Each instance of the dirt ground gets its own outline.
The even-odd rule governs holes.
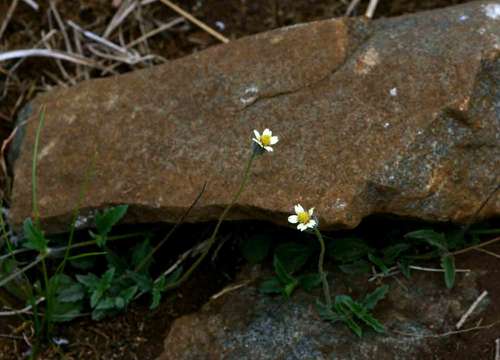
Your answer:
[[[206,264],[179,292],[163,302],[157,310],[151,312],[146,303],[135,304],[126,313],[115,318],[99,322],[83,319],[58,328],[59,335],[69,340],[65,357],[51,350],[47,351],[40,358],[47,359],[154,359],[162,350],[164,336],[173,320],[177,317],[194,311],[231,280],[229,274],[234,274],[241,260],[236,260],[215,267]],[[229,2],[224,0],[182,1],[182,7],[220,32],[231,40],[286,25],[344,15],[350,0],[234,0]],[[17,68],[14,77],[7,82],[6,75],[14,62],[0,63],[0,141],[6,139],[12,130],[15,118],[20,109],[39,92],[61,84],[59,78],[52,76],[60,71],[52,59],[29,58]],[[40,1],[41,9],[37,13],[20,1],[0,41],[0,52],[10,50],[32,48],[40,37],[41,32],[49,29],[48,16],[40,16],[48,10],[48,2]],[[217,40],[195,26],[183,26],[175,30],[153,37],[149,44],[151,52],[169,60],[181,57],[216,44]],[[480,281],[481,285],[489,291],[492,300],[484,317],[484,324],[500,321],[500,288],[498,259],[484,253],[470,252],[457,257],[457,267],[484,271]],[[494,359],[494,340],[500,337],[500,326],[486,330],[454,335],[447,354],[440,353],[435,359]],[[84,28],[101,29],[108,23],[116,11],[112,0],[86,0],[78,2],[57,1],[58,11],[64,20],[73,20]],[[20,318],[0,318],[0,359],[19,359],[28,348],[21,334],[28,332]],[[380,2],[374,18],[394,16],[468,2],[463,0],[386,0]],[[147,11],[157,19],[165,22],[178,15],[161,4],[151,4]],[[0,6],[0,24],[2,23],[11,1],[1,1]],[[121,73],[152,64],[148,63],[137,66],[120,65],[116,70]],[[137,30],[132,25],[124,30],[125,35],[132,39],[138,37]],[[354,14],[362,15],[365,11],[368,1],[361,1]],[[489,250],[500,253],[500,245],[492,246]],[[102,76],[97,72],[89,72],[90,78]],[[67,66],[69,71],[74,70],[71,64]]]

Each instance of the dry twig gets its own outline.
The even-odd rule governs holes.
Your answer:
[[[0,40],[2,37],[4,32],[7,27],[18,4],[18,0],[13,0],[8,10],[4,20],[0,28]]]
[[[370,0],[370,2],[366,11],[365,16],[370,19],[373,18],[374,13],[378,4],[378,0]]]
[[[220,41],[224,43],[228,43],[229,39],[225,37],[221,34],[201,21],[196,18],[173,3],[169,0],[159,0],[164,4],[169,7],[176,12],[208,33]]]
[[[457,323],[456,326],[457,331],[461,328],[468,318],[473,312],[481,302],[488,294],[486,290],[481,293],[481,294],[474,302],[464,314]]]

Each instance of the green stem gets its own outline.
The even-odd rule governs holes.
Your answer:
[[[323,290],[326,303],[328,309],[331,309],[332,303],[329,286],[327,279],[327,275],[324,270],[325,243],[321,234],[317,227],[315,227],[315,233],[320,243],[321,249],[318,264],[318,271],[321,277],[322,282],[323,286]]]
[[[257,152],[252,152],[245,169],[242,181],[238,190],[235,194],[232,200],[229,205],[225,208],[223,212],[219,218],[215,228],[203,252],[187,271],[183,275],[180,279],[171,285],[167,286],[166,290],[178,287],[180,285],[187,280],[193,271],[195,270],[208,254],[216,239],[216,236],[219,230],[221,224],[230,210],[238,200],[243,191],[245,186],[249,180],[251,167],[253,161],[257,155]]]

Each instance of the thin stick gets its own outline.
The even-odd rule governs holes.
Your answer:
[[[0,40],[2,37],[4,32],[7,27],[16,8],[18,4],[18,0],[13,0],[13,1],[7,12],[6,16],[0,28]]]
[[[67,52],[72,53],[73,53],[73,51],[69,37],[67,33],[66,28],[57,10],[54,0],[50,0],[49,3],[50,9],[63,36],[64,41],[66,49]]]
[[[0,317],[3,316],[11,316],[18,315],[30,312],[31,308],[32,310],[32,305],[29,305],[19,310],[15,310],[0,312]],[[40,297],[42,298],[37,299],[35,304],[37,305],[46,299],[44,297]]]
[[[473,327],[461,330],[451,331],[439,334],[427,335],[421,335],[402,332],[394,330],[391,331],[394,332],[394,333],[409,337],[420,338],[420,339],[425,338],[439,338],[459,334],[491,328],[497,325],[500,321],[496,321],[496,322],[486,325]]]
[[[349,5],[345,13],[345,15],[346,17],[351,15],[351,14],[358,5],[360,2],[360,0],[352,0]]]
[[[370,2],[366,11],[365,16],[370,19],[373,18],[374,13],[378,4],[378,0],[370,0]]]
[[[451,255],[455,255],[454,256],[465,253],[471,250],[473,250],[487,246],[500,241],[500,237],[495,237],[497,238],[492,239],[480,244],[471,246],[451,253]]]
[[[495,353],[495,360],[500,360],[500,338],[497,338],[495,341],[496,348]]]
[[[247,286],[250,282],[249,280],[243,282],[238,284],[234,284],[226,287],[216,294],[212,296],[211,297],[212,300],[214,300],[230,292],[234,291],[243,287]]]
[[[104,38],[108,38],[111,33],[122,23],[131,12],[135,9],[138,4],[137,0],[132,2],[128,0],[122,3],[119,9],[118,9],[105,30],[102,36]]]
[[[443,269],[430,268],[417,266],[410,265],[409,268],[412,269],[421,271],[432,272],[445,272],[445,270]],[[458,272],[467,273],[471,271],[470,269],[456,269],[455,272]]]
[[[489,255],[500,259],[500,255],[495,253],[482,248],[478,248],[473,250],[484,253]]]
[[[157,28],[147,33],[132,41],[127,44],[126,45],[127,48],[133,47],[145,40],[174,26],[180,23],[185,21],[185,19],[180,17],[179,17],[165,24],[164,24]]]
[[[193,16],[168,0],[159,0],[164,4],[169,7],[176,12],[208,33],[220,41],[224,43],[228,43],[229,39],[225,37],[221,34]]]
[[[98,35],[82,28],[71,20],[70,20],[66,22],[68,25],[77,31],[83,34],[83,36],[87,37],[87,38],[99,43],[115,51],[126,55],[130,55],[128,50]]]
[[[75,54],[71,54],[56,50],[40,49],[22,49],[18,50],[4,52],[0,53],[0,62],[18,58],[37,57],[45,57],[59,59],[79,64],[99,68],[103,67],[87,58],[85,58]]]
[[[473,312],[484,298],[489,294],[486,290],[481,293],[481,294],[464,314],[457,323],[456,326],[457,331],[461,328],[468,318]]]
[[[21,0],[36,11],[38,11],[39,10],[39,6],[35,1],[31,0]]]

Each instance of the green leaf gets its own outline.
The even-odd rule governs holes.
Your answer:
[[[119,294],[120,297],[124,299],[125,303],[126,304],[127,304],[132,300],[134,296],[137,292],[139,288],[135,285],[121,291]]]
[[[441,259],[441,267],[444,269],[444,273],[445,283],[448,289],[449,289],[453,288],[455,281],[456,272],[454,259],[453,255],[449,254],[445,255],[443,255]]]
[[[101,213],[97,213],[95,217],[95,222],[98,233],[102,236],[105,236],[111,231],[112,227],[118,223],[126,213],[128,209],[128,205],[121,205],[107,209]]]
[[[106,255],[106,259],[108,263],[108,266],[111,267],[115,268],[117,273],[121,274],[127,271],[130,267],[126,257],[120,256],[115,253],[115,252],[108,250]]]
[[[406,259],[400,259],[398,266],[402,274],[408,279],[411,277],[410,261]]]
[[[336,297],[336,304],[346,308],[354,315],[377,332],[381,333],[385,333],[385,327],[376,319],[372,316],[366,308],[352,299],[350,296],[341,295]]]
[[[305,291],[309,292],[320,285],[321,283],[321,277],[318,273],[314,273],[312,274],[307,274],[299,276],[298,279],[299,284]]]
[[[44,254],[47,250],[48,242],[43,233],[37,226],[35,226],[30,218],[27,218],[23,224],[23,230],[26,240],[23,245],[26,248],[31,249],[37,251]]]
[[[292,283],[296,281],[294,277],[290,275],[286,268],[284,266],[281,262],[277,255],[275,253],[273,263],[275,272],[280,282],[284,285],[286,285]]]
[[[273,239],[271,235],[266,233],[261,233],[259,234],[255,234],[247,238],[242,240],[240,244],[240,249],[244,258],[250,263],[254,264],[262,262],[267,256],[269,252],[270,247],[273,242]]]
[[[264,294],[278,294],[282,293],[282,285],[278,278],[276,277],[272,277],[263,281],[262,281],[259,287],[259,291]]]
[[[76,275],[76,279],[82,284],[86,287],[91,290],[97,288],[97,287],[99,283],[99,279],[94,273],[90,273],[86,275]]]
[[[301,269],[305,264],[313,253],[314,251],[314,246],[296,242],[290,242],[292,243],[287,243],[277,246],[275,250],[275,257],[279,258],[279,260],[283,266],[287,273],[291,274]]]
[[[389,289],[389,285],[385,285],[377,288],[372,292],[366,295],[363,301],[362,300],[362,305],[367,309],[372,311],[380,300],[384,299]]]
[[[167,276],[166,280],[165,281],[165,285],[162,289],[162,291],[164,291],[164,287],[168,286],[177,282],[182,274],[183,271],[183,267],[178,267],[177,269]]]
[[[369,260],[379,268],[383,273],[383,274],[387,274],[389,273],[389,269],[388,268],[383,261],[383,260],[376,256],[370,253],[368,255]]]
[[[63,322],[70,321],[74,319],[80,315],[82,310],[83,305],[81,301],[75,302],[56,302],[54,305],[51,320],[57,322]]]
[[[343,272],[347,274],[356,274],[369,273],[371,269],[371,266],[369,262],[365,260],[358,260],[351,263],[348,263],[339,265],[339,269]]]
[[[59,290],[57,296],[57,300],[60,302],[66,303],[71,302],[75,302],[81,300],[85,297],[85,293],[84,289],[82,285],[78,283],[74,283],[64,288]]]
[[[150,254],[153,249],[147,237],[145,240],[135,246],[132,250],[132,258],[131,260],[132,264],[132,268],[135,268],[141,264],[146,257]],[[152,261],[151,257],[142,267],[139,271],[143,273],[148,272]]]
[[[373,251],[371,247],[367,245],[363,239],[355,237],[349,237],[347,238],[343,238],[335,239],[329,242],[327,248],[327,255],[340,262],[345,263],[353,262],[358,260],[364,257],[369,253]]]
[[[352,317],[352,314],[349,308],[345,304],[341,297],[349,297],[345,295],[338,295],[336,299],[334,307],[338,314],[340,314],[342,319],[346,324],[358,337],[362,337],[362,330],[361,328]]]
[[[330,308],[329,308],[318,299],[316,299],[316,308],[321,319],[334,323],[340,321],[341,321],[345,318],[339,314],[340,313],[335,312]]]
[[[85,257],[83,258],[78,258],[68,259],[69,264],[74,268],[80,270],[88,270],[94,267],[96,263],[96,258],[94,257]]]
[[[96,310],[106,310],[111,309],[115,307],[115,298],[107,296],[100,299],[97,303],[95,307]]]
[[[390,265],[388,266],[392,266],[400,255],[411,248],[410,244],[408,243],[400,243],[387,247],[383,250],[383,259],[384,263]]]
[[[126,274],[130,278],[136,283],[138,287],[141,292],[148,292],[152,290],[153,286],[153,281],[152,279],[149,275],[145,274],[141,274],[128,270]]]
[[[282,291],[283,295],[287,298],[290,297],[295,290],[298,285],[298,281],[294,279],[295,280],[291,282],[286,284],[282,289]]]
[[[404,236],[407,238],[415,239],[424,241],[442,251],[448,251],[447,242],[445,237],[443,233],[439,233],[431,229],[423,229],[408,233]]]

